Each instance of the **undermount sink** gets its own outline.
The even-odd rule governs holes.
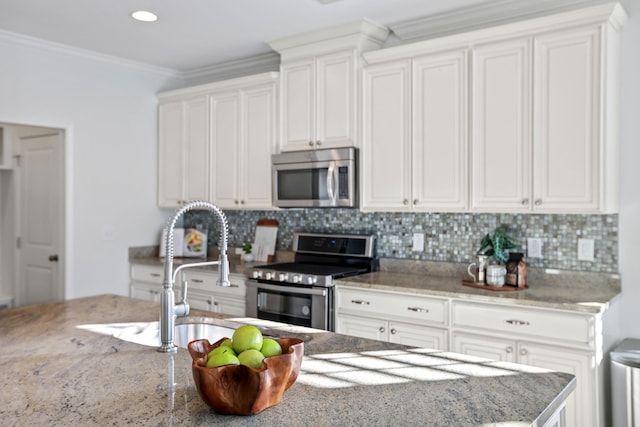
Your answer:
[[[159,347],[161,344],[159,325],[159,321],[153,322],[137,322],[104,324],[84,325],[78,326],[78,328],[107,335],[110,335],[122,340],[152,347]],[[174,333],[174,342],[178,347],[185,348],[190,341],[198,339],[208,339],[212,344],[224,337],[232,337],[234,329],[213,324],[211,319],[194,317],[177,318]]]

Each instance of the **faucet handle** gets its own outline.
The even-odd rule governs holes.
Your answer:
[[[188,281],[186,280],[184,280],[182,284],[182,302],[183,304],[187,304],[188,283]]]

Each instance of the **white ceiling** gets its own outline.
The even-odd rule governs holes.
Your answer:
[[[485,2],[489,0],[339,0],[328,3],[324,0],[45,0],[0,0],[0,30],[20,34],[173,70],[185,71],[245,58],[272,51],[266,42],[279,38],[315,29],[356,20],[364,17],[385,25]],[[160,17],[155,23],[139,23],[130,17],[130,12],[140,9],[152,11]]]

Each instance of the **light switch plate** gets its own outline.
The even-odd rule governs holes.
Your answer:
[[[588,239],[578,238],[578,260],[583,261],[587,261],[594,262],[594,239]]]
[[[424,233],[413,233],[413,242],[412,251],[415,252],[423,252],[424,250]]]
[[[527,258],[542,258],[542,238],[527,238]]]

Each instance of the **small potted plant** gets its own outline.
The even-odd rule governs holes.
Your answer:
[[[243,260],[247,262],[251,262],[254,260],[254,256],[252,253],[252,245],[248,243],[244,243],[242,246],[242,249],[244,253],[243,256]]]
[[[493,235],[487,234],[482,240],[479,248],[477,252],[478,255],[483,255],[492,256],[500,264],[506,264],[509,259],[509,250],[518,247],[507,234],[503,228],[499,227],[494,231]]]

